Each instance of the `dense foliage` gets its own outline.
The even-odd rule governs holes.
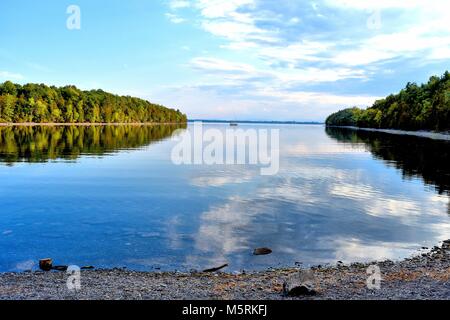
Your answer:
[[[82,91],[74,86],[57,87],[40,84],[33,84],[19,85],[8,81],[0,84],[0,122],[30,122],[43,123],[47,122],[58,123],[121,123],[144,122],[187,122],[186,116],[179,111],[166,108],[149,102],[145,100],[128,96],[118,96],[100,90]]]
[[[395,95],[391,95],[384,99],[376,101],[373,106],[365,110],[357,108],[353,108],[342,110],[329,116],[325,123],[329,125],[367,127],[374,128],[387,128],[409,130],[432,130],[443,131],[450,130],[450,74],[447,70],[442,77],[432,76],[427,84],[418,85],[414,83],[408,83],[405,88]]]

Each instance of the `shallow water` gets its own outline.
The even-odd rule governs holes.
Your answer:
[[[18,271],[35,268],[39,258],[52,257],[57,264],[93,265],[97,267],[126,267],[138,270],[176,270],[203,269],[229,263],[228,271],[290,266],[299,261],[304,265],[384,259],[400,259],[415,253],[422,247],[430,247],[450,237],[450,209],[448,192],[450,188],[450,142],[346,129],[329,129],[316,125],[238,125],[242,129],[280,129],[280,172],[274,176],[262,176],[258,166],[248,165],[220,166],[176,166],[169,157],[176,142],[169,138],[177,126],[55,127],[0,127],[0,271]],[[253,248],[270,247],[274,253],[267,256],[252,256]],[[205,124],[204,128],[229,129],[225,124]]]

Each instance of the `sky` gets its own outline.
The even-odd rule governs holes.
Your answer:
[[[8,80],[18,83],[42,83],[59,86],[72,84],[84,89],[100,89],[119,94],[136,96],[183,111],[192,119],[322,121],[332,112],[351,106],[369,107],[375,100],[397,92],[409,82],[425,83],[431,75],[443,75],[450,65],[450,24],[448,20],[450,0],[385,0],[371,1],[349,0],[318,0],[314,1],[286,0],[60,0],[1,0],[0,8],[0,82]]]

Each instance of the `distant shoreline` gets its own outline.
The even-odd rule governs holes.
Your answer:
[[[213,123],[224,124],[230,123],[243,124],[281,124],[304,125],[324,125],[324,123],[316,122],[305,122],[283,121],[256,121],[250,120],[246,121],[242,120],[238,121],[224,120],[189,120],[186,122],[142,122],[122,123],[37,123],[33,122],[15,123],[0,123],[0,127],[23,126],[114,126],[131,125],[135,126],[150,125],[174,125],[192,123],[198,122],[215,124]]]
[[[262,121],[254,120],[209,120],[195,119],[191,119],[193,120],[188,120],[188,122],[193,122],[214,123],[227,123],[248,124],[300,124],[319,125],[323,125],[326,124],[322,122],[304,121],[268,121],[270,120],[265,121],[261,120]]]
[[[410,131],[395,129],[382,129],[370,128],[366,128],[351,126],[340,126],[330,125],[326,127],[333,128],[340,128],[365,131],[376,132],[386,133],[390,134],[403,135],[415,136],[419,137],[432,139],[437,140],[441,140],[450,141],[450,132],[444,132],[422,131]]]
[[[141,123],[137,122],[129,123],[38,123],[31,122],[27,123],[0,123],[0,127],[24,126],[121,126],[126,125],[139,126],[162,125],[178,125],[187,124],[187,122],[145,122]]]

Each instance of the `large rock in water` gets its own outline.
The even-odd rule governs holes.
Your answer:
[[[44,271],[49,271],[51,270],[53,266],[53,262],[52,259],[48,258],[44,259],[41,259],[39,262],[39,268]]]
[[[272,253],[272,250],[268,248],[258,248],[254,250],[253,255],[267,255]]]
[[[315,287],[313,275],[311,271],[299,271],[301,272],[291,275],[283,284],[283,295],[291,297],[306,296],[313,296],[317,294],[317,291]]]

